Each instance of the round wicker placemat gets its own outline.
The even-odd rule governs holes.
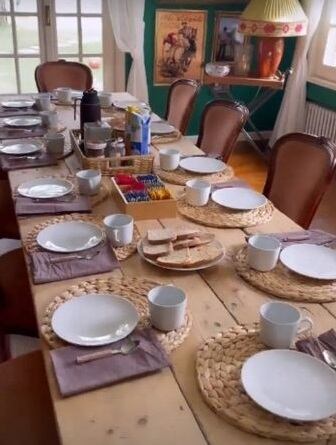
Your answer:
[[[92,223],[97,225],[104,230],[102,219],[92,215],[80,214],[72,213],[74,214],[69,214],[57,216],[36,225],[27,235],[23,241],[23,245],[28,253],[41,250],[37,243],[36,238],[39,232],[43,229],[50,225],[68,221],[83,221]],[[138,229],[134,225],[134,231],[133,240],[131,244],[121,247],[113,248],[119,261],[125,260],[137,251],[137,242],[141,239]]]
[[[198,207],[192,206],[187,203],[184,196],[177,200],[177,208],[180,214],[193,221],[206,226],[219,228],[230,227],[245,228],[269,222],[272,217],[274,209],[272,204],[269,200],[266,205],[257,209],[243,212],[227,209],[210,200],[206,206]]]
[[[208,175],[203,175],[195,174],[186,171],[179,167],[175,170],[171,171],[166,171],[157,166],[154,170],[157,175],[164,181],[172,184],[181,185],[185,185],[188,180],[195,179],[203,179],[208,181],[213,184],[227,181],[232,179],[234,175],[233,169],[229,166],[222,172],[214,174]]]
[[[125,298],[134,304],[140,316],[138,327],[147,327],[151,326],[149,312],[147,294],[152,288],[161,284],[150,280],[132,277],[100,279],[88,281],[73,286],[54,298],[47,308],[44,315],[41,326],[41,330],[47,343],[53,348],[64,346],[65,342],[58,338],[52,329],[51,322],[52,316],[55,310],[65,302],[77,296],[87,293],[113,293]],[[185,319],[185,325],[175,331],[163,332],[155,330],[160,341],[168,353],[180,346],[188,335],[192,325],[192,317],[188,310]]]
[[[237,273],[247,282],[261,290],[278,297],[300,302],[321,303],[336,301],[336,281],[331,281],[319,280],[305,277],[290,271],[279,261],[276,267],[272,270],[268,272],[260,272],[250,268],[247,263],[247,249],[245,246],[232,256],[232,260],[235,266]]]
[[[291,422],[276,416],[264,410],[252,401],[243,389],[240,379],[242,365],[249,357],[267,348],[259,341],[259,334],[258,325],[249,326],[237,326],[208,339],[199,349],[197,353],[196,364],[197,379],[203,398],[213,411],[230,423],[245,431],[269,438],[299,442],[306,442],[329,438],[336,434],[336,415],[322,421],[298,423]]]
[[[172,143],[178,141],[180,138],[181,140],[182,135],[180,131],[177,130],[169,134],[163,135],[153,135],[151,138],[151,142],[153,146],[160,144]]]

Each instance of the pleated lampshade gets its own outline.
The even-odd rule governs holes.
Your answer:
[[[238,28],[239,32],[245,35],[267,37],[288,37],[305,35],[307,31],[307,26],[308,20],[298,0],[251,0],[247,7],[243,12],[240,17]]]

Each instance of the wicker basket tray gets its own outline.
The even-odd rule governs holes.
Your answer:
[[[99,158],[87,157],[82,150],[79,143],[80,130],[70,130],[70,135],[71,145],[79,161],[84,169],[99,169],[103,175],[113,176],[118,173],[135,174],[148,174],[153,171],[154,155],[128,156],[113,158]]]

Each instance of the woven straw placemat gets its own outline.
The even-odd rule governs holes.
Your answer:
[[[88,293],[112,293],[125,298],[135,305],[140,317],[138,327],[148,327],[151,325],[150,320],[147,294],[152,288],[161,284],[150,280],[132,277],[100,279],[88,281],[73,286],[54,298],[47,308],[44,315],[41,326],[41,330],[46,341],[53,349],[66,344],[52,331],[51,321],[54,311],[65,302],[77,296]],[[185,319],[185,324],[177,330],[166,332],[155,330],[160,341],[168,353],[180,346],[188,335],[192,325],[192,317],[188,310]]]
[[[249,283],[259,289],[275,296],[282,298],[300,302],[321,303],[336,301],[336,281],[331,281],[319,280],[305,277],[290,271],[279,261],[276,267],[272,270],[268,272],[259,272],[249,267],[247,263],[247,249],[246,246],[231,256],[232,260],[238,274]]]
[[[36,238],[39,232],[43,229],[50,225],[68,221],[83,221],[92,223],[97,225],[104,230],[102,219],[92,215],[80,214],[72,213],[74,214],[69,214],[57,216],[36,225],[27,235],[23,241],[23,245],[28,253],[41,250],[37,243]],[[137,251],[137,243],[141,238],[137,228],[134,225],[134,231],[133,240],[131,244],[121,247],[113,248],[119,261],[125,260]]]
[[[172,133],[164,135],[153,135],[151,138],[151,142],[153,146],[161,144],[172,143],[178,141],[180,138],[181,140],[182,135],[180,131],[177,130]]]
[[[336,415],[322,421],[314,422],[294,423],[276,416],[264,410],[252,401],[243,389],[240,378],[242,365],[247,359],[256,353],[266,349],[259,339],[258,324],[250,327],[244,326],[234,327],[207,340],[199,349],[197,353],[196,364],[197,379],[203,398],[213,411],[230,423],[245,431],[269,438],[281,440],[288,440],[298,442],[306,442],[329,438],[336,434]]]
[[[220,228],[226,227],[237,228],[245,228],[269,222],[272,217],[274,209],[272,204],[269,200],[266,205],[257,209],[248,211],[236,211],[224,208],[210,199],[207,205],[199,207],[189,205],[186,201],[183,195],[177,202],[177,208],[180,214],[193,221],[206,226]]]
[[[154,168],[154,172],[164,181],[172,184],[181,185],[185,185],[188,180],[195,179],[202,179],[214,184],[227,181],[232,179],[234,175],[233,169],[228,165],[223,172],[207,175],[194,174],[183,169],[179,167],[175,170],[171,171],[166,171],[157,166]]]

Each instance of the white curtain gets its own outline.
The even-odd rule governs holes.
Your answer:
[[[108,0],[108,5],[113,31],[118,48],[123,52],[129,52],[133,58],[133,62],[130,71],[127,86],[127,91],[134,96],[141,100],[148,102],[148,94],[144,55],[144,33],[145,27],[143,18],[145,5],[145,0]]]
[[[271,147],[277,139],[287,133],[304,130],[305,120],[306,86],[308,71],[308,64],[307,55],[312,42],[312,39],[319,24],[325,0],[303,0],[301,4],[309,20],[307,34],[306,36],[298,37],[292,62],[293,72],[289,77],[286,87],[282,102],[276,121],[270,141]]]

